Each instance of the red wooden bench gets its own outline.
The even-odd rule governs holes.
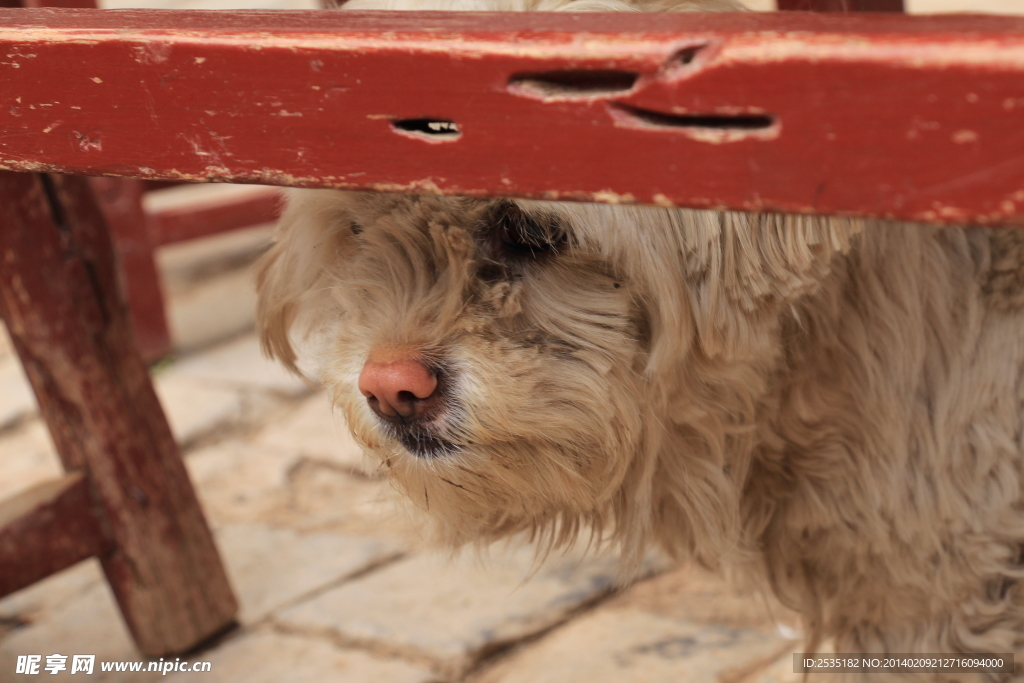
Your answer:
[[[102,211],[112,234],[117,255],[120,275],[124,282],[130,318],[140,350],[146,360],[154,360],[169,353],[172,344],[164,303],[164,297],[155,258],[157,247],[269,222],[275,220],[279,199],[278,193],[269,188],[257,188],[243,197],[233,197],[214,202],[205,202],[198,207],[180,208],[148,214],[144,208],[143,196],[146,191],[177,184],[172,182],[144,181],[122,178],[97,178],[91,181]],[[28,7],[97,8],[96,0],[0,0],[0,7]]]
[[[719,15],[482,15],[297,12],[177,12],[2,9],[0,13],[0,265],[0,307],[69,474],[0,506],[0,596],[89,556],[99,557],[141,651],[154,656],[186,649],[231,623],[236,605],[128,323],[108,227],[84,175],[524,197],[875,216],[908,220],[1024,226],[1024,18],[769,14]]]

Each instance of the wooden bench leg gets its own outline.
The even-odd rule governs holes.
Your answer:
[[[162,287],[155,257],[156,241],[143,205],[144,184],[141,180],[98,177],[89,179],[113,238],[123,277],[123,286],[136,339],[144,359],[150,361],[160,358],[170,351],[171,341],[166,317]]]
[[[0,172],[0,308],[66,469],[82,472],[98,505],[99,518],[115,547],[99,557],[131,633],[143,654],[158,656],[184,651],[231,625],[238,608],[177,448],[132,335],[124,304],[118,292],[115,258],[108,231],[86,178]]]

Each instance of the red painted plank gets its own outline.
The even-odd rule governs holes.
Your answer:
[[[23,4],[23,6],[31,8],[51,7],[58,8],[96,8],[96,3],[92,0],[26,0]]]
[[[778,10],[797,11],[842,12],[904,12],[903,0],[777,0]]]
[[[541,197],[802,212],[854,213],[911,219],[1024,224],[1024,19],[1010,17],[788,14],[628,15],[269,12],[213,12],[0,10],[0,54],[11,54],[0,67],[0,166],[16,170],[56,170],[162,179],[210,179],[273,184]]]
[[[164,245],[203,237],[232,230],[273,222],[277,219],[281,202],[281,192],[268,188],[252,188],[252,192],[239,196],[234,195],[212,201],[197,201],[183,207],[175,207],[156,211],[150,218],[158,244]]]
[[[114,549],[113,542],[103,530],[96,513],[95,506],[86,480],[81,473],[73,473],[29,489],[14,497],[0,502],[0,583],[0,597],[9,594],[89,557],[104,555]]]

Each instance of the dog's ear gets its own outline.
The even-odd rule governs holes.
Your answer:
[[[709,357],[756,353],[759,343],[783,307],[789,307],[802,297],[817,291],[832,270],[834,257],[848,251],[862,224],[857,220],[814,216],[721,212],[714,221],[699,221],[698,228],[685,235],[688,253],[685,265],[695,326],[700,347]]]
[[[273,244],[260,261],[257,272],[257,304],[256,321],[264,353],[278,360],[296,373],[296,354],[291,342],[290,333],[304,304],[309,303],[309,310],[318,310],[308,299],[325,295],[329,266],[337,264],[342,255],[350,223],[345,217],[345,193],[328,190],[290,190],[285,195],[285,206],[276,231]]]

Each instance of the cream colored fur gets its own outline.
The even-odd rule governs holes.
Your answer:
[[[358,440],[451,545],[488,541],[527,531],[551,547],[590,533],[611,541],[634,563],[653,545],[713,567],[738,566],[765,575],[780,599],[803,613],[812,645],[829,636],[845,652],[1020,652],[1024,639],[1022,453],[1024,418],[1024,238],[1016,232],[854,222],[850,220],[528,201],[517,202],[529,215],[559,223],[569,237],[561,252],[541,258],[505,259],[495,251],[487,211],[497,200],[306,190],[293,192],[259,277],[259,322],[266,349],[289,365],[296,361],[290,337],[306,338],[321,377]],[[397,345],[412,347],[447,378],[446,406],[438,427],[456,449],[436,457],[416,457],[388,435],[355,386],[371,349]],[[618,0],[351,0],[351,8],[536,9],[627,9]],[[968,674],[949,674],[936,680],[995,680]]]

